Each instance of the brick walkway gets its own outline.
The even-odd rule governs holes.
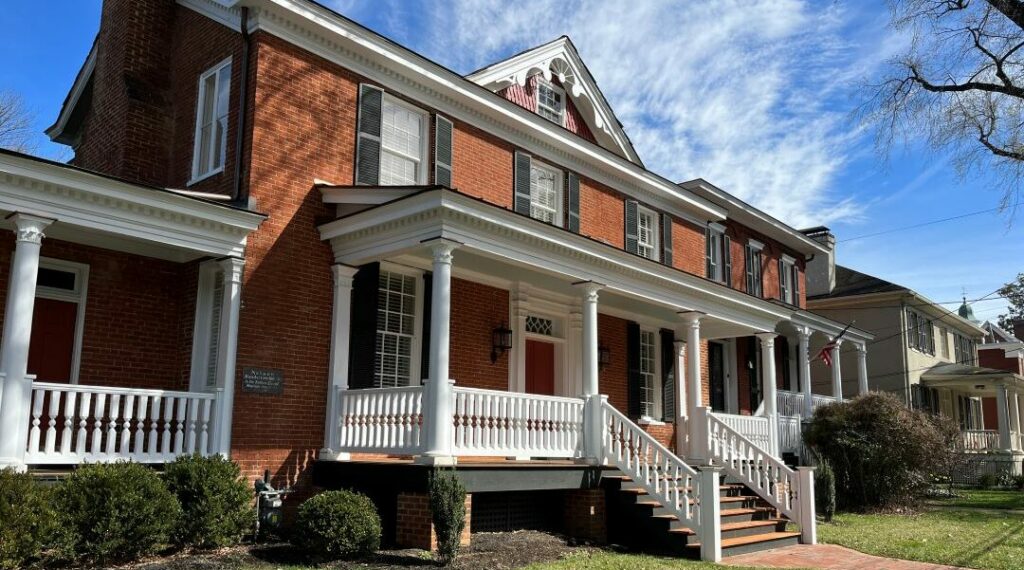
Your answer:
[[[958,567],[910,561],[890,559],[865,554],[839,546],[819,544],[817,545],[799,545],[725,558],[722,563],[734,565],[779,568],[807,568],[837,570],[954,570]]]

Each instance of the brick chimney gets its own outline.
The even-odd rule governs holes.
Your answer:
[[[1024,341],[1024,318],[1016,318],[1011,321],[1013,330],[1013,334],[1018,340]]]
[[[802,230],[805,235],[825,246],[829,252],[825,254],[817,254],[807,263],[806,272],[806,292],[808,297],[830,293],[835,287],[836,275],[835,250],[836,238],[827,227],[821,226]]]
[[[169,153],[173,124],[170,87],[170,56],[172,45],[172,20],[175,14],[175,0],[104,0],[100,28],[96,41],[96,65],[93,74],[89,113],[82,126],[81,137],[73,164],[134,181],[158,185],[167,185]]]

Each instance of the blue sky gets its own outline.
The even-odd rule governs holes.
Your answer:
[[[935,155],[916,140],[882,158],[875,150],[872,136],[849,118],[868,95],[863,86],[908,40],[887,27],[888,12],[884,1],[724,0],[713,2],[619,2],[615,0],[528,0],[511,9],[501,0],[336,0],[325,3],[359,22],[455,70],[464,73],[560,35],[569,34],[649,168],[675,180],[703,177],[797,227],[827,224],[839,238],[839,263],[910,287],[938,302],[958,300],[965,288],[969,299],[985,296],[1023,270],[1024,213],[1015,220],[996,212],[876,237],[846,241],[851,238],[995,207],[1002,195],[994,181],[981,173],[959,178],[947,156]],[[8,0],[0,17],[0,89],[19,93],[34,116],[36,153],[51,158],[70,159],[71,150],[48,142],[42,132],[53,121],[98,28],[101,0]],[[1006,304],[997,300],[976,304],[975,313],[982,319],[996,317]]]

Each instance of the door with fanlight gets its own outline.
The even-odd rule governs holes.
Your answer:
[[[43,259],[40,263],[30,340],[27,372],[41,382],[77,383],[81,345],[88,269],[86,265],[58,260]]]

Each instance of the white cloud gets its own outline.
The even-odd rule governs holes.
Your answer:
[[[847,123],[847,95],[863,69],[879,59],[873,46],[846,38],[850,15],[835,4],[816,4],[801,0],[725,0],[718,2],[583,0],[534,0],[511,5],[497,0],[454,0],[443,5],[430,3],[432,12],[412,46],[440,62],[464,73],[564,34],[570,35],[648,167],[674,180],[703,177],[795,226],[828,223],[857,216],[863,208],[859,197],[837,195],[831,187],[852,154],[863,150],[863,136]]]

